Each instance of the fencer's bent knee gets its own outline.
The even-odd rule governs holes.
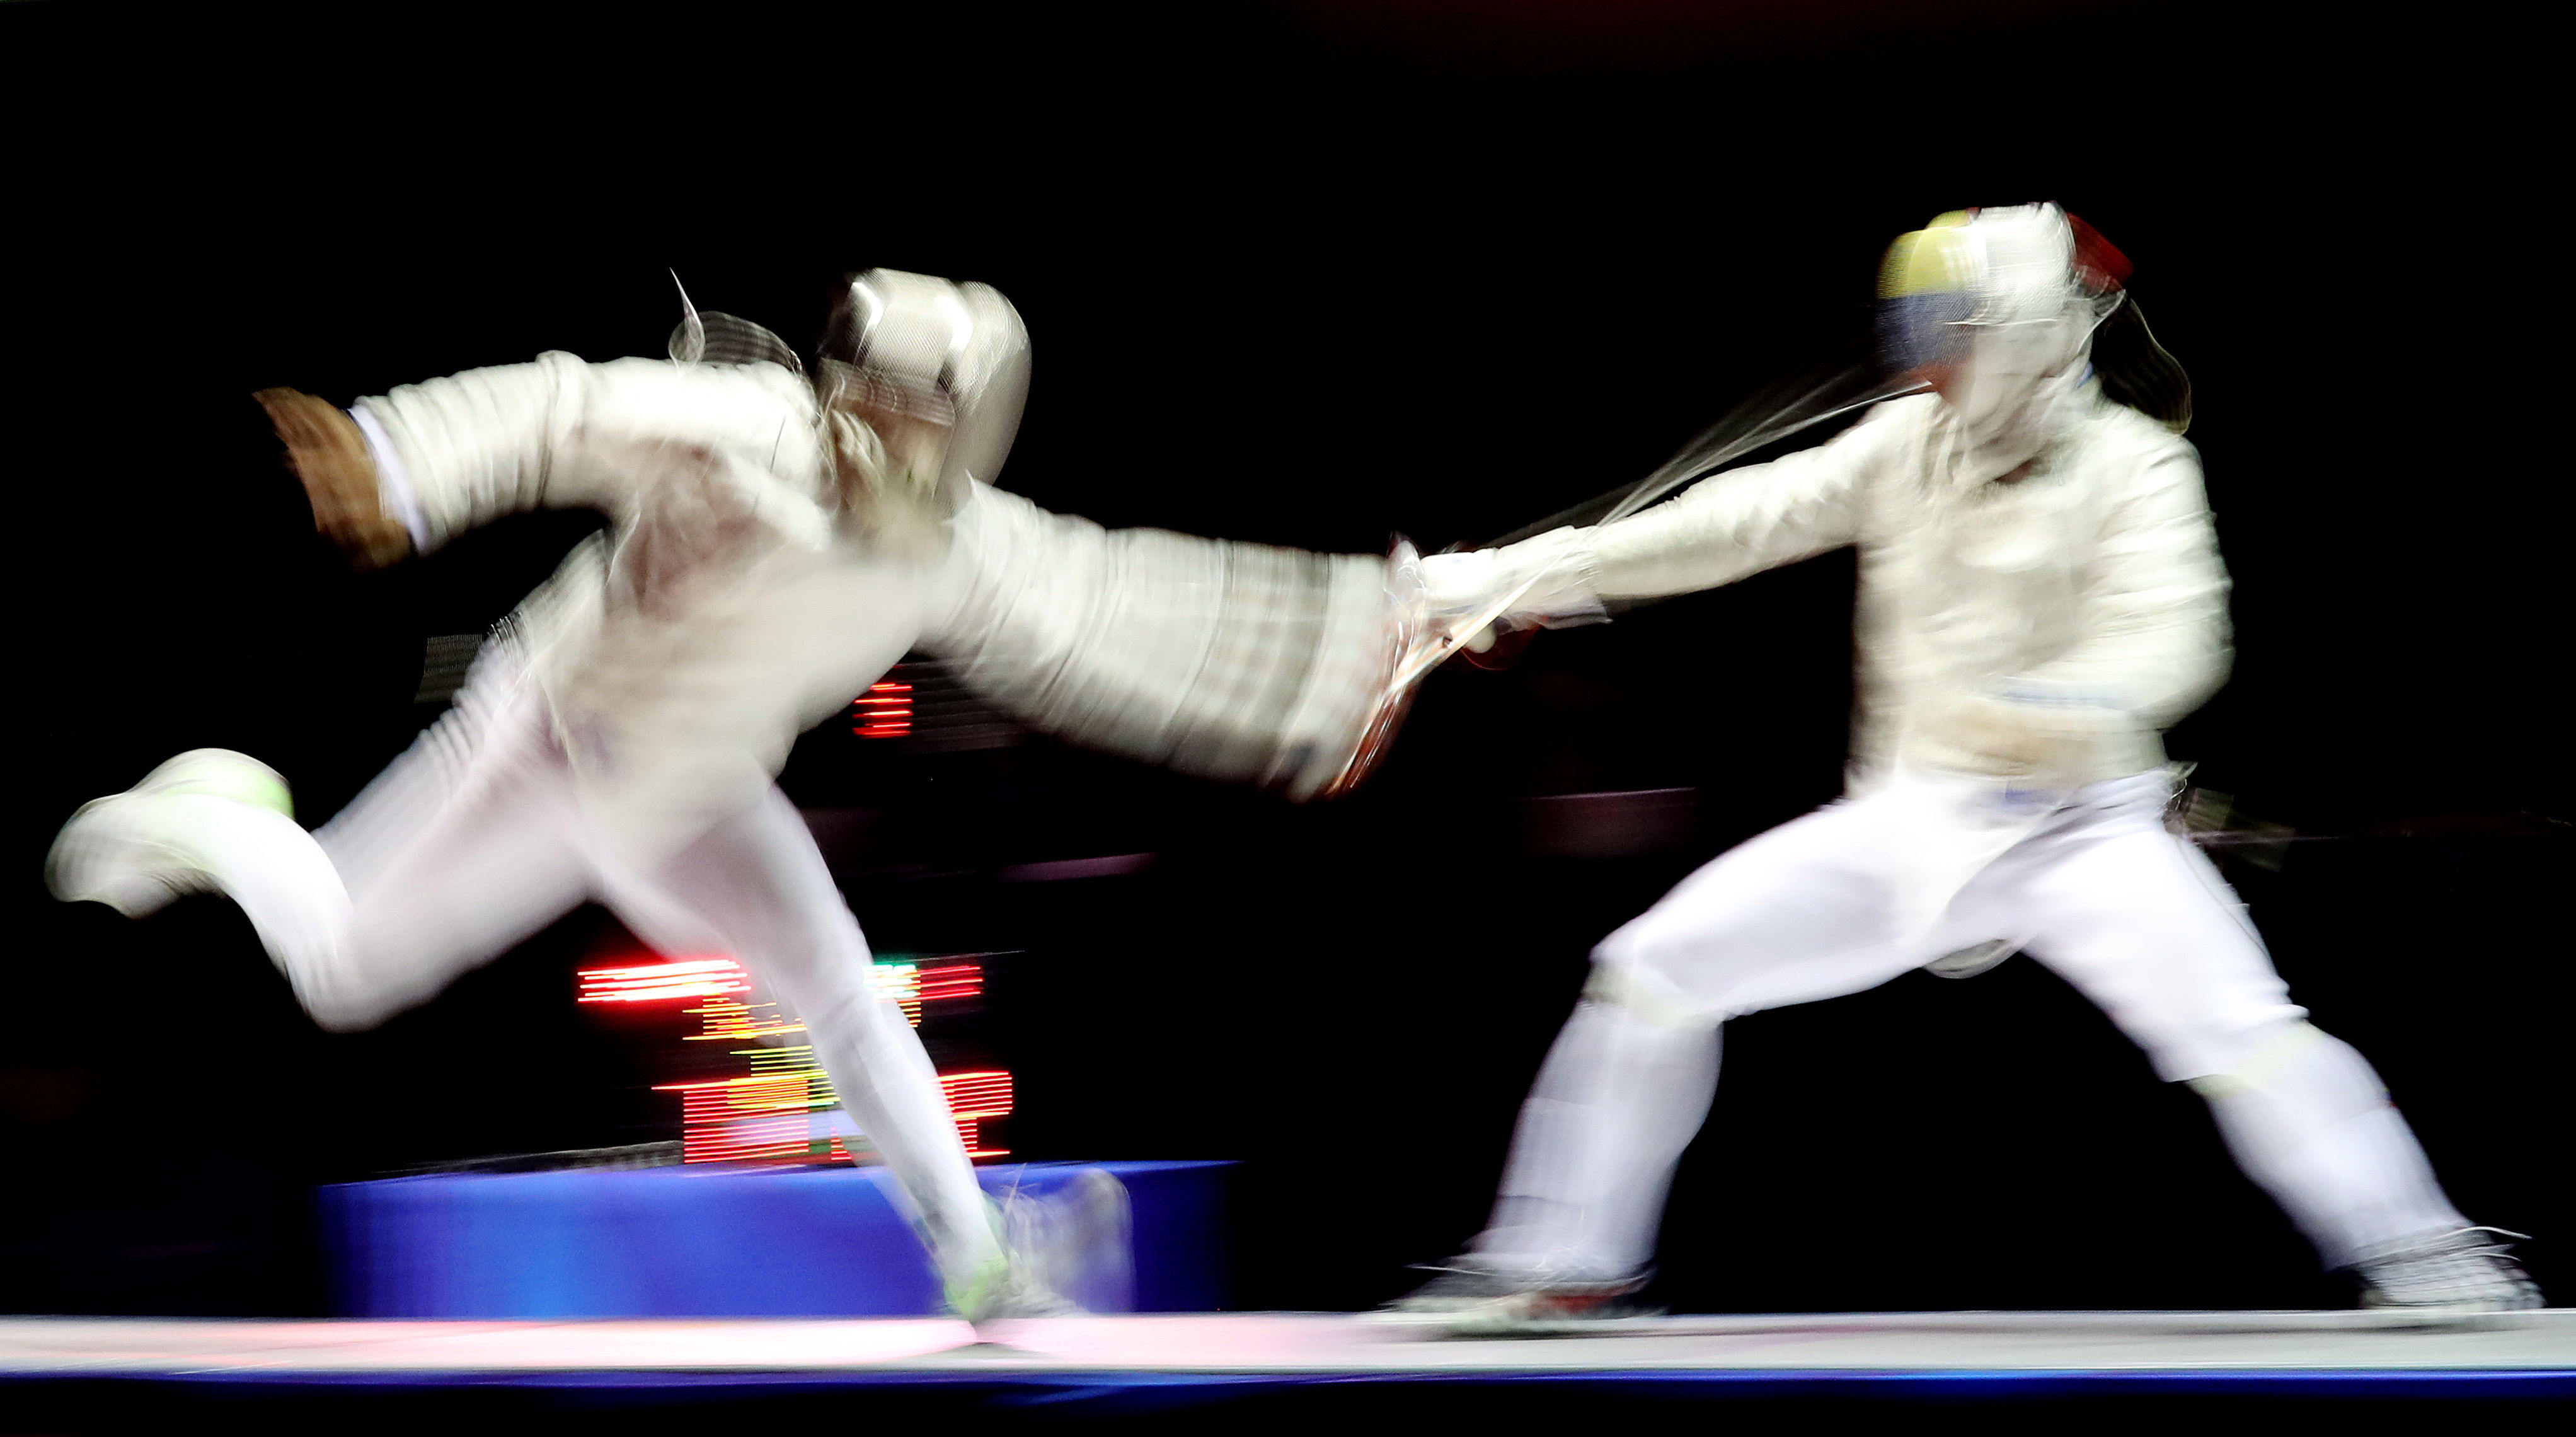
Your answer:
[[[399,1013],[418,1005],[418,1000],[388,999],[383,993],[363,991],[353,986],[334,985],[318,988],[296,985],[296,995],[300,1005],[315,1024],[328,1033],[349,1034],[372,1030]]]
[[[2203,1061],[2192,1065],[2205,1071],[2172,1074],[2171,1080],[2186,1082],[2205,1098],[2217,1098],[2252,1088],[2264,1087],[2312,1047],[2336,1041],[2303,1019],[2286,1019],[2234,1034],[2231,1042],[2203,1045]]]
[[[372,942],[363,927],[326,956],[307,954],[295,963],[280,963],[301,1006],[316,1025],[337,1035],[367,1031],[432,1000],[453,976],[430,966],[408,952],[391,951],[380,941]]]
[[[1718,1020],[1690,1001],[1686,994],[1647,965],[1623,954],[1615,954],[1607,946],[1597,951],[1582,996],[1584,1001],[1620,1008],[1637,1017],[1658,1026],[1685,1031],[1716,1028]]]

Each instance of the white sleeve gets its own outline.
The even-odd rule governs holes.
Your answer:
[[[622,523],[631,517],[654,456],[726,452],[775,475],[788,488],[811,498],[821,494],[825,467],[809,391],[790,373],[771,365],[683,366],[637,358],[590,365],[569,354],[548,353],[533,363],[474,370],[397,389],[361,402],[393,454],[408,496],[416,546],[427,554],[461,532],[510,514],[545,508],[596,508]]]
[[[1719,586],[1758,572],[1857,541],[1862,493],[1885,454],[1905,432],[1886,406],[1830,443],[1766,464],[1720,474],[1632,517],[1584,529],[1559,529],[1503,548],[1424,561],[1436,612],[1471,611],[1515,594],[1502,617],[1517,625],[1567,626],[1606,619],[1602,600],[1658,597]]]
[[[1883,456],[1904,433],[1884,408],[1827,444],[1766,464],[1717,475],[1638,515],[1588,530],[1587,559],[1594,589],[1603,599],[1650,598],[1712,588],[1857,541],[1863,492]]]
[[[601,497],[554,485],[553,460],[578,428],[587,365],[570,355],[549,353],[534,363],[479,369],[394,389],[387,396],[365,398],[359,407],[374,416],[395,451],[419,522],[414,538],[420,553],[433,552],[457,534],[506,515],[544,507],[586,507]]]
[[[1064,739],[1205,777],[1280,787],[1294,800],[1330,791],[1370,742],[1369,723],[1403,654],[1405,634],[1389,601],[1389,563],[1376,555],[1328,555],[1144,529],[1109,530],[1082,518],[1049,513],[1017,495],[981,483],[968,485],[927,610],[920,647],[943,658],[961,683],[1036,728]]]

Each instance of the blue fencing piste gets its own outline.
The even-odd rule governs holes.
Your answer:
[[[427,1176],[328,1186],[320,1190],[322,1224],[339,1312],[354,1318],[473,1318],[795,1316],[918,1316],[942,1312],[940,1287],[919,1241],[892,1201],[882,1168],[741,1168],[707,1165],[621,1170]],[[1085,1166],[1106,1170],[1126,1185],[1132,1214],[1135,1311],[1214,1311],[1224,1307],[1227,1277],[1224,1161],[1021,1165],[978,1170],[988,1193],[1017,1185],[1042,1195]]]

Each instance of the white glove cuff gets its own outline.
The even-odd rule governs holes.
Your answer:
[[[1471,619],[1498,604],[1504,606],[1493,617],[1517,627],[1565,627],[1604,621],[1608,616],[1596,592],[1594,565],[1586,531],[1568,527],[1502,548],[1431,556],[1420,563],[1432,615],[1451,622]]]

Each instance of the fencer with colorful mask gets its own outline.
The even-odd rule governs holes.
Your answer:
[[[1707,1112],[1728,1017],[1867,989],[1918,967],[1963,977],[2024,951],[2097,1003],[2167,1078],[2202,1092],[2242,1169],[2280,1203],[2332,1266],[2353,1271],[2373,1304],[2482,1309],[2536,1304],[2528,1278],[2449,1204],[2410,1131],[2360,1054],[2308,1024],[2216,870],[2163,821],[2175,784],[2159,735],[2217,689],[2231,661],[2225,575],[2187,423],[2188,385],[2150,338],[2133,347],[2162,365],[2107,399],[2090,360],[2099,325],[2140,322],[2125,297],[2128,261],[2097,234],[2049,204],[1948,214],[1891,247],[1880,280],[1880,339],[1889,368],[1932,391],[1886,401],[1825,445],[1714,477],[1634,516],[1421,563],[1433,611],[1461,624],[1497,609],[1512,627],[1593,623],[1621,603],[1704,589],[1846,545],[1858,549],[1854,727],[1844,799],[1724,853],[1595,949],[1592,978],[1525,1104],[1493,1216],[1467,1252],[1391,1315],[1465,1327],[1616,1314],[1643,1284],[1673,1167]]]
[[[1985,214],[1979,223],[1964,214],[1945,216],[1893,246],[1881,282],[1881,331],[1894,367],[1917,373],[1944,399],[1960,443],[1959,478],[1972,483],[2009,474],[2066,434],[2081,412],[2076,400],[2086,379],[2092,331],[2125,299],[2107,265],[2118,265],[2100,246],[2081,263],[2071,224],[2048,208]]]

